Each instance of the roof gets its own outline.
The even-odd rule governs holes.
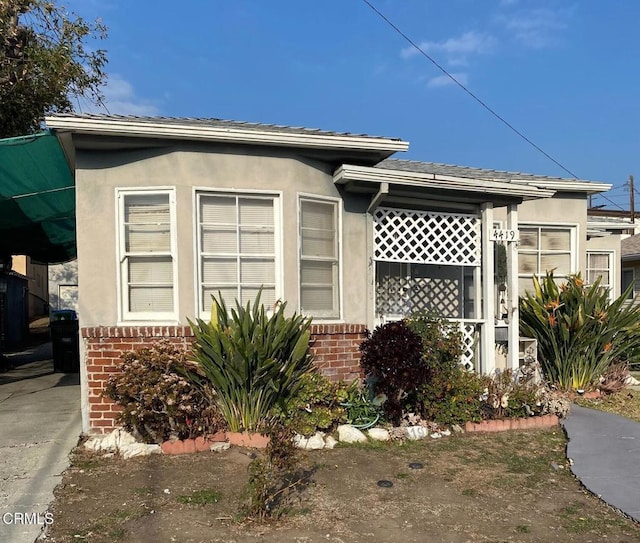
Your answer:
[[[554,177],[517,172],[513,172],[478,168],[419,161],[395,159],[386,159],[375,166],[376,168],[397,170],[437,176],[443,176],[512,183],[523,185],[531,185],[543,189],[558,191],[595,193],[607,191],[611,188],[611,184],[582,180]]]
[[[398,151],[407,151],[409,143],[398,138],[339,132],[309,128],[244,122],[214,118],[194,118],[150,117],[72,113],[68,114],[57,114],[46,117],[47,127],[61,133],[70,132],[74,134],[108,136],[123,136],[133,138],[150,138],[205,141],[304,148],[308,149],[354,151],[371,153],[371,163],[378,162]]]
[[[75,256],[75,193],[74,178],[58,139],[48,132],[15,138],[0,139],[0,254],[25,254],[43,262],[61,262],[69,260]]]
[[[421,171],[418,165],[427,164],[408,161],[386,160],[381,167],[372,167],[343,164],[334,173],[334,183],[346,186],[348,191],[359,192],[373,188],[388,193],[388,188],[393,186],[396,190],[405,191],[415,189],[423,195],[433,195],[438,192],[452,199],[470,199],[476,201],[492,201],[501,205],[508,203],[519,203],[524,200],[553,197],[555,191],[529,184],[511,183],[500,180],[476,178],[471,183],[470,178]],[[397,164],[399,168],[390,168]],[[411,168],[402,168],[402,166],[411,166]]]
[[[621,242],[621,254],[623,260],[629,260],[640,259],[640,234],[639,234],[623,239]]]

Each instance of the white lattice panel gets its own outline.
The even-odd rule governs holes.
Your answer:
[[[479,266],[481,261],[480,218],[474,215],[427,212],[387,208],[377,208],[374,214],[374,258],[379,261]]]
[[[462,337],[462,349],[461,364],[470,369],[477,369],[476,360],[477,359],[476,352],[479,342],[479,331],[478,329],[479,325],[475,323],[460,322],[460,329]]]

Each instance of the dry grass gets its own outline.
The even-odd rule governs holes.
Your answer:
[[[588,399],[582,398],[576,399],[575,403],[582,406],[597,409],[618,415],[640,422],[640,391],[630,389],[626,389],[618,393],[609,395],[594,399]]]

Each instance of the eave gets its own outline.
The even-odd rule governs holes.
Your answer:
[[[526,200],[553,197],[555,190],[541,188],[527,184],[479,179],[473,179],[449,176],[361,166],[349,165],[342,165],[334,172],[334,183],[338,185],[346,185],[352,182],[363,182],[376,185],[386,183],[390,185],[411,187],[415,188],[468,193],[485,194],[488,200],[494,199],[489,195],[503,199]]]
[[[224,143],[233,143],[313,149],[360,151],[376,153],[387,157],[399,151],[407,151],[410,142],[392,138],[370,137],[359,135],[327,134],[292,133],[234,127],[198,126],[186,124],[155,122],[139,122],[129,119],[124,120],[74,117],[70,116],[50,116],[45,118],[47,127],[60,133],[69,132],[74,134],[108,136],[122,136],[132,138],[144,138],[201,141]]]

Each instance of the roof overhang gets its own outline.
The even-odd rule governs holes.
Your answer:
[[[551,197],[555,194],[554,190],[540,188],[526,184],[520,184],[482,179],[473,179],[442,175],[351,165],[342,165],[334,172],[334,183],[338,185],[345,185],[347,190],[364,192],[368,188],[374,190],[385,183],[388,187],[409,188],[423,192],[426,197],[432,196],[434,192],[442,192],[450,195],[459,194],[466,200],[489,201],[500,204],[517,203],[527,200]]]
[[[513,178],[511,182],[523,185],[528,185],[537,187],[541,189],[550,190],[557,192],[579,192],[589,194],[595,194],[605,192],[612,188],[612,184],[591,181],[564,179],[542,179],[544,180],[518,179]]]
[[[129,118],[121,119],[77,116],[69,115],[54,115],[46,117],[46,125],[58,133],[69,132],[75,134],[94,136],[118,136],[130,138],[164,139],[224,143],[231,143],[311,149],[332,151],[339,150],[357,152],[371,152],[380,160],[400,151],[406,151],[410,143],[400,139],[335,133],[288,132],[264,130],[253,128],[210,126],[176,122],[148,121],[139,121]]]

